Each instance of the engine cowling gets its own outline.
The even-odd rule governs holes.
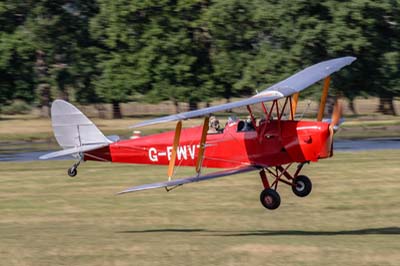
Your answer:
[[[281,125],[282,139],[282,144],[292,160],[297,162],[314,161],[331,156],[331,149],[332,141],[331,134],[333,134],[330,130],[329,123],[308,121],[282,121]]]

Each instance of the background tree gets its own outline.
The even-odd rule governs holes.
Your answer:
[[[47,109],[53,97],[59,97],[68,100],[73,93],[89,86],[88,77],[92,73],[86,69],[89,64],[85,64],[85,60],[93,60],[84,56],[86,51],[91,48],[94,44],[88,33],[89,20],[93,14],[97,12],[97,5],[95,0],[87,1],[40,0],[34,1],[24,26],[30,34],[30,38],[35,45],[36,53],[36,72],[38,79],[37,95],[39,99],[39,102],[43,109]]]
[[[204,100],[208,93],[206,86],[210,69],[206,44],[202,43],[202,32],[198,20],[204,7],[204,1],[152,1],[140,2],[121,0],[111,2],[107,1],[100,1],[100,14],[93,20],[92,29],[92,35],[103,40],[104,50],[108,55],[102,57],[100,68],[104,70],[97,82],[100,95],[107,101],[113,101],[113,97],[120,97],[116,101],[124,101],[129,99],[129,95],[137,93],[145,94],[148,101],[157,102],[163,100],[172,100],[178,108],[178,101],[187,101],[192,108],[196,108],[197,102]],[[118,78],[122,78],[120,83],[114,84]]]
[[[14,99],[18,98],[30,102],[34,101],[35,76],[33,72],[35,53],[35,49],[24,26],[25,21],[30,9],[31,4],[23,1],[11,1],[7,0],[0,3],[0,104],[8,104]]]
[[[400,27],[399,29],[400,16],[399,2],[387,0],[378,2],[366,0],[364,1],[354,1],[348,2],[330,1],[326,4],[329,8],[334,26],[329,33],[329,47],[330,55],[346,54],[352,54],[358,58],[352,68],[341,73],[337,77],[345,76],[344,82],[340,82],[340,88],[344,95],[351,100],[360,95],[366,94],[380,97],[381,102],[379,112],[385,113],[396,114],[392,102],[395,95],[398,95],[399,91],[398,83],[400,78],[399,51]]]
[[[148,0],[144,1],[122,0],[59,0],[15,1],[5,0],[0,3],[0,104],[7,104],[16,98],[38,103],[47,110],[52,98],[57,97],[88,103],[101,101],[112,103],[115,117],[122,117],[119,103],[132,100],[157,102],[170,99],[179,111],[179,102],[187,102],[191,110],[197,108],[197,103],[219,97],[229,100],[231,97],[251,95],[307,66],[326,59],[349,55],[357,56],[358,60],[350,67],[333,76],[333,87],[353,102],[356,97],[370,95],[380,97],[379,112],[394,114],[393,98],[399,95],[400,65],[400,3],[396,0],[386,0],[378,2],[370,0],[353,0],[344,2],[337,0],[306,1],[220,0]],[[319,86],[305,91],[302,96],[317,97],[321,90]]]
[[[228,0],[226,1],[215,1],[208,9],[203,18],[207,23],[211,43],[209,52],[211,61],[212,72],[211,76],[215,93],[215,96],[224,97],[228,102],[231,97],[243,96],[251,94],[254,91],[243,85],[242,79],[243,71],[253,57],[254,51],[258,41],[260,26],[254,18],[254,12],[257,8],[255,1]]]

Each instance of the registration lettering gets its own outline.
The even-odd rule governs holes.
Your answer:
[[[180,160],[186,160],[190,159],[194,160],[195,159],[195,155],[196,149],[200,146],[198,145],[185,145],[183,146],[178,146],[177,149],[177,159]],[[149,148],[148,153],[148,154],[150,161],[154,162],[158,162],[161,157],[167,157],[168,161],[172,160],[171,159],[172,152],[173,148],[172,146],[167,146],[165,150],[158,150],[154,147]]]

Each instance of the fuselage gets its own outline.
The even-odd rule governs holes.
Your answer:
[[[274,166],[295,162],[301,162],[314,161],[331,156],[329,144],[329,124],[324,122],[298,121],[287,120],[283,121],[272,120],[261,122],[256,129],[249,127],[243,127],[244,120],[227,124],[222,133],[207,134],[205,153],[202,164],[203,167],[224,168],[229,168],[247,165]],[[85,153],[83,159],[88,160],[157,165],[168,165],[172,153],[175,131],[168,132],[115,142],[107,147]],[[202,132],[202,126],[183,129],[181,133],[177,153],[176,165],[185,166],[195,166],[198,159],[199,145]]]

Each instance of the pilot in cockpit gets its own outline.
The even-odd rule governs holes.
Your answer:
[[[219,121],[215,116],[211,116],[209,122],[209,129],[207,133],[209,134],[213,134],[220,133],[222,132]]]

